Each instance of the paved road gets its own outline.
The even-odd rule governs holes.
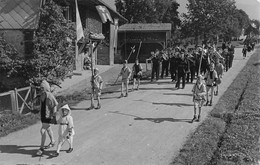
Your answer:
[[[0,139],[0,164],[41,164],[96,165],[167,165],[178,152],[188,135],[193,132],[199,123],[189,123],[193,116],[193,106],[191,92],[192,84],[188,84],[185,89],[181,89],[177,90],[173,88],[175,84],[171,83],[170,79],[164,79],[154,83],[144,83],[139,91],[131,92],[127,98],[118,98],[120,92],[116,91],[111,94],[103,96],[101,109],[88,111],[84,110],[90,105],[89,101],[83,101],[73,107],[74,109],[72,114],[74,118],[75,128],[74,152],[68,154],[63,150],[58,158],[53,158],[49,156],[56,148],[49,149],[43,157],[34,157],[35,152],[39,148],[40,138],[39,130],[41,125],[39,123],[23,130],[13,133],[5,137]],[[214,105],[234,79],[246,63],[248,59],[242,59],[241,49],[237,49],[232,69],[225,73],[219,92],[219,96],[215,98]],[[205,119],[208,113],[213,107],[203,107],[202,120]],[[57,126],[53,126],[55,134],[57,140]],[[67,143],[63,147],[64,150],[68,148]]]

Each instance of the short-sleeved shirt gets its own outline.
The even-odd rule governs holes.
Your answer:
[[[122,80],[127,80],[128,79],[130,74],[131,74],[131,70],[127,67],[123,67],[121,70],[120,74],[118,74],[122,76]]]
[[[100,75],[96,75],[95,77],[94,75],[94,82],[93,80],[94,84],[94,88],[96,89],[100,89],[100,86],[103,81],[101,76]]]
[[[199,94],[206,92],[206,88],[205,84],[201,84],[200,86],[196,83],[193,87],[192,91],[194,94],[194,100],[204,100],[205,99],[205,95],[196,95]]]
[[[51,123],[51,119],[53,118],[55,112],[54,110],[54,106],[55,108],[58,104],[58,103],[53,94],[49,92],[46,92],[46,96],[45,100],[41,101],[41,121],[44,123]]]
[[[207,71],[205,75],[206,81],[206,85],[209,86],[213,86],[214,81],[218,79],[218,76],[216,71],[214,70],[215,71],[210,72],[212,71]]]

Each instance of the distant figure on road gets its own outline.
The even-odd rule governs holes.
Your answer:
[[[242,48],[243,58],[246,58],[247,50],[247,45],[244,45],[243,50]]]
[[[126,89],[124,90],[126,90],[125,93],[126,93],[125,96],[126,98],[128,95],[128,86],[131,75],[131,70],[132,69],[128,68],[126,59],[123,63],[123,67],[120,72],[118,76],[118,79],[121,75],[122,76],[121,89],[121,96],[119,97],[124,97],[123,92],[123,91],[124,85]]]
[[[154,79],[154,74],[156,74],[156,80],[159,80],[160,64],[159,50],[157,48],[155,52],[151,52],[152,57],[151,55],[150,59],[152,60],[152,68],[151,83]]]
[[[95,108],[94,104],[94,100],[96,97],[97,101],[97,105],[96,109],[100,109],[101,108],[101,104],[100,100],[101,92],[103,86],[103,82],[102,78],[99,74],[99,72],[98,68],[94,68],[94,76],[92,80],[91,81],[93,84],[93,88],[95,88],[91,91],[93,92],[95,92],[91,94],[91,105],[90,109],[91,109]]]
[[[179,53],[179,58],[177,59],[178,65],[177,71],[178,75],[177,84],[176,82],[175,88],[179,89],[180,87],[180,82],[182,79],[182,89],[184,89],[185,88],[186,74],[188,70],[188,66],[187,61],[186,61],[184,56],[184,52],[183,51],[180,55]]]
[[[207,100],[206,105],[207,107],[207,105],[212,106],[214,88],[216,86],[216,82],[218,78],[217,73],[215,70],[215,68],[214,63],[211,63],[210,65],[210,69],[208,70],[204,76],[204,78],[206,82],[206,86],[207,92],[206,96]],[[211,93],[211,98],[209,102],[209,99],[209,90]]]
[[[220,83],[221,84],[224,71],[224,66],[220,63],[220,59],[218,59],[220,58],[216,59],[216,64],[215,69],[217,73],[218,78],[216,82],[216,91],[214,93],[217,97],[218,93]]]
[[[136,89],[139,90],[140,82],[140,80],[142,76],[142,68],[141,63],[140,65],[138,58],[137,60],[136,58],[135,63],[132,68],[133,82],[133,90],[134,90],[136,82],[137,80],[137,85]]]
[[[200,121],[201,109],[203,105],[206,100],[205,98],[206,92],[206,87],[204,83],[203,82],[203,78],[200,74],[197,78],[196,84],[194,85],[192,90],[193,94],[194,110],[194,116],[191,122],[191,123],[195,121]],[[197,106],[199,110],[198,117],[197,115]]]
[[[41,90],[40,99],[40,109],[42,126],[40,131],[41,135],[41,143],[40,148],[35,155],[40,156],[43,154],[44,150],[52,147],[56,144],[55,143],[53,132],[51,126],[52,123],[53,125],[53,121],[56,120],[56,115],[57,107],[58,103],[54,96],[50,91],[50,87],[49,83],[45,80],[43,80],[40,86]],[[44,146],[46,139],[46,130],[51,140],[51,141],[48,146],[44,147]]]
[[[71,110],[68,105],[69,104],[66,104],[60,108],[58,112],[59,112],[60,117],[57,122],[58,125],[59,123],[59,128],[58,132],[59,138],[56,153],[55,152],[53,156],[59,156],[60,150],[64,142],[67,140],[69,144],[69,148],[67,151],[67,153],[69,153],[73,151],[73,136],[75,135],[74,128],[73,119],[71,115]]]
[[[229,66],[231,69],[233,62],[234,57],[235,47],[230,43],[232,42],[229,42],[228,47],[229,61]]]

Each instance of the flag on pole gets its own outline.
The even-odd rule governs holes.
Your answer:
[[[76,32],[77,36],[76,41],[77,42],[82,38],[84,38],[84,34],[82,25],[79,13],[78,7],[77,0],[75,0],[76,8]]]
[[[98,5],[97,7],[96,5],[96,8],[100,16],[103,23],[106,23],[108,19],[112,24],[113,22],[113,20],[108,10],[105,6]]]

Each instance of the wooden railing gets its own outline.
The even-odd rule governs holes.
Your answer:
[[[11,108],[12,112],[18,112],[22,114],[26,114],[30,112],[31,109],[32,111],[32,107],[30,106],[30,102],[32,102],[32,100],[36,95],[36,89],[30,86],[28,87],[26,87],[18,89],[15,88],[14,90],[2,93],[0,93],[0,100],[1,104],[9,104],[7,103],[11,104]],[[7,96],[10,95],[10,100],[5,99],[4,101],[3,97]],[[1,105],[0,105],[2,108],[6,106]],[[5,110],[7,109],[3,109],[1,110]],[[9,105],[5,105],[7,106]]]

